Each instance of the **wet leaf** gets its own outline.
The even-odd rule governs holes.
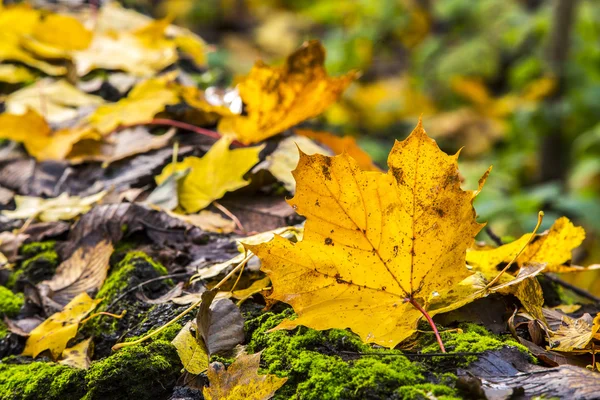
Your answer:
[[[338,99],[344,90],[358,75],[353,72],[341,77],[329,77],[324,69],[325,51],[319,41],[309,41],[288,57],[284,65],[280,67],[270,67],[259,61],[238,86],[240,95],[246,106],[247,116],[235,116],[222,118],[217,129],[224,134],[235,134],[242,143],[256,143],[279,133],[309,118],[317,116]]]
[[[197,330],[195,321],[189,321],[181,330],[173,340],[172,343],[175,347],[185,369],[187,371],[192,374],[197,375],[207,370],[209,365],[209,357],[202,339],[197,337]]]
[[[587,351],[592,351],[588,347],[593,338],[600,339],[598,333],[600,329],[600,312],[593,318],[587,313],[581,317],[576,319],[565,316],[562,319],[563,324],[552,334],[548,348],[550,350],[565,352],[570,352],[587,349]]]
[[[196,320],[196,324],[210,356],[231,351],[234,347],[244,341],[244,320],[238,307],[230,300],[226,298],[221,298],[215,299],[219,290],[211,290],[202,293],[202,302]]]
[[[297,183],[296,196],[289,202],[299,213],[307,218],[303,240],[295,244],[277,236],[269,243],[246,247],[261,259],[263,271],[270,277],[273,284],[272,298],[291,304],[298,315],[296,320],[282,322],[277,329],[289,329],[301,324],[315,329],[350,328],[365,341],[393,347],[413,333],[422,314],[405,299],[412,299],[427,309],[430,296],[451,288],[471,274],[465,267],[465,252],[482,225],[477,223],[472,201],[477,192],[461,190],[456,156],[449,156],[442,152],[419,124],[405,141],[396,143],[388,158],[389,170],[387,174],[362,170],[348,154],[332,157],[301,154],[300,161],[294,173]]]
[[[215,200],[220,199],[226,192],[235,190],[250,184],[243,177],[248,170],[258,162],[258,156],[263,146],[235,149],[230,151],[229,147],[233,139],[229,137],[222,137],[213,146],[202,158],[194,157],[187,157],[182,162],[167,165],[156,179],[156,183],[160,185],[164,181],[175,171],[182,171],[189,168],[190,172],[186,177],[182,179],[178,189],[179,203],[186,212],[196,212],[206,207]]]
[[[89,294],[101,287],[107,276],[109,265],[109,260],[113,250],[113,244],[107,239],[99,239],[92,236],[84,240],[76,251],[66,260],[59,265],[52,279],[41,282],[38,287],[47,286],[50,290],[49,297],[54,301],[63,306],[69,302],[79,294],[85,292]]]
[[[2,214],[13,219],[21,219],[36,218],[42,221],[49,221],[68,220],[86,212],[91,209],[92,205],[101,200],[106,192],[101,192],[94,195],[82,198],[78,196],[70,196],[66,193],[61,194],[58,198],[46,199],[36,197],[22,196],[15,196],[16,209],[13,211],[2,211]]]
[[[287,378],[280,378],[274,375],[258,375],[258,371],[260,359],[260,353],[249,355],[242,353],[236,359],[227,369],[220,363],[212,363],[209,368],[207,374],[210,386],[202,390],[205,400],[263,400],[270,399],[274,394],[287,380]]]
[[[60,364],[69,366],[75,368],[87,370],[91,364],[90,354],[92,346],[92,338],[88,338],[73,346],[64,350],[62,354],[62,358],[59,362]]]
[[[37,357],[42,351],[49,350],[55,360],[61,355],[67,344],[77,333],[79,322],[85,318],[96,306],[103,299],[94,300],[85,293],[81,293],[67,304],[62,311],[54,314],[37,327],[31,331],[22,354],[28,356]]]

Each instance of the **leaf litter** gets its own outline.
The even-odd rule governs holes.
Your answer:
[[[167,392],[178,385],[201,391],[207,399],[269,399],[287,385],[302,385],[282,372],[269,373],[273,358],[264,358],[266,368],[260,368],[261,353],[245,354],[250,336],[262,331],[265,341],[308,335],[343,334],[361,345],[350,349],[328,343],[317,348],[350,363],[373,354],[411,356],[409,343],[429,340],[423,330],[435,333],[439,351],[445,352],[444,341],[452,331],[468,336],[462,329],[437,325],[435,316],[478,303],[482,299],[503,302],[512,317],[504,319],[513,335],[551,368],[535,367],[542,385],[561,373],[568,393],[580,394],[588,390],[574,383],[580,374],[597,383],[594,373],[557,364],[583,362],[596,371],[595,348],[600,341],[597,303],[583,310],[569,309],[569,315],[547,308],[543,284],[547,273],[575,273],[599,268],[572,265],[572,253],[585,239],[585,231],[562,216],[546,232],[526,234],[512,242],[495,247],[474,242],[482,226],[472,205],[491,171],[485,172],[476,191],[462,190],[456,155],[445,154],[424,130],[421,120],[406,139],[393,145],[388,158],[388,172],[383,172],[352,137],[303,128],[286,131],[326,111],[360,75],[356,71],[332,78],[325,69],[325,48],[317,41],[309,41],[288,56],[280,67],[258,62],[233,88],[198,87],[179,61],[193,62],[200,71],[206,68],[206,43],[189,30],[172,25],[170,19],[154,20],[110,2],[95,13],[44,11],[16,4],[1,9],[0,80],[17,84],[5,98],[0,120],[0,150],[10,154],[0,165],[0,188],[6,191],[0,223],[0,266],[8,272],[4,287],[15,299],[17,312],[4,320],[10,335],[23,339],[11,349],[0,343],[1,353],[39,359],[44,356],[69,368],[93,371],[109,359],[154,346],[164,346],[176,355],[173,371],[185,370],[185,379],[168,383]],[[530,94],[496,103],[476,82],[462,80],[456,90],[493,119],[510,107],[530,102]],[[516,371],[513,377],[481,376],[483,380],[510,388],[525,387],[527,394],[553,394],[529,383],[529,371]],[[253,317],[266,318],[272,308],[288,316],[266,327],[253,327]],[[478,353],[482,364],[503,353]],[[34,271],[44,268],[49,278],[36,281]],[[112,98],[100,90],[107,85],[113,88]],[[448,385],[458,394],[456,381]]]

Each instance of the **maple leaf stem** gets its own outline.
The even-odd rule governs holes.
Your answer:
[[[412,305],[423,314],[426,319],[433,330],[437,341],[440,347],[442,353],[446,353],[446,351],[440,335],[438,330],[431,316],[427,312],[415,299],[411,298],[407,298],[404,300],[408,302]]]
[[[538,219],[537,224],[531,235],[529,239],[516,255],[513,258],[495,278],[490,282],[486,286],[484,290],[486,290],[493,286],[500,278],[517,260],[520,256],[525,250],[535,237],[536,234],[541,225],[545,213],[541,210],[538,214]]]
[[[225,207],[216,201],[213,201],[213,205],[222,212],[234,222],[237,227],[242,233],[247,234],[247,230],[244,227],[239,219],[230,211]]]

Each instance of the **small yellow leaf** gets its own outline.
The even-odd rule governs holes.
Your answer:
[[[569,352],[586,349],[594,337],[600,331],[600,312],[593,318],[586,312],[582,317],[575,319],[565,316],[563,318],[563,323],[551,337],[549,349],[556,351]]]
[[[59,197],[47,199],[25,196],[15,196],[16,209],[13,211],[6,210],[1,213],[10,219],[20,219],[37,218],[42,221],[49,222],[47,221],[69,220],[90,210],[94,203],[100,201],[107,192],[101,192],[87,197],[70,196],[66,193],[61,194]]]
[[[570,268],[569,264],[572,257],[572,251],[582,243],[585,237],[585,232],[583,228],[574,226],[567,217],[560,217],[549,230],[536,236],[519,257],[516,262],[519,267],[527,263],[543,263],[547,264],[545,272],[568,272]],[[466,260],[475,270],[481,271],[485,274],[493,274],[499,271],[498,266],[504,263],[508,263],[525,245],[529,240],[532,234],[525,234],[521,238],[497,248],[480,250],[474,249],[468,250]]]
[[[101,133],[106,134],[111,132],[120,125],[127,125],[151,121],[155,115],[163,110],[166,105],[175,104],[178,102],[178,96],[176,91],[170,87],[170,83],[174,77],[171,73],[161,77],[146,80],[136,85],[132,90],[127,97],[122,99],[115,103],[102,105],[88,118],[90,125],[97,129]]]
[[[90,44],[93,36],[92,32],[88,30],[75,18],[71,16],[51,13],[45,16],[33,31],[33,37],[38,40],[52,46],[65,50],[82,50],[87,48]]]
[[[92,342],[92,338],[89,338],[80,342],[72,347],[65,349],[62,354],[62,358],[59,362],[60,364],[69,366],[75,368],[88,370],[91,364],[90,355],[90,350]]]
[[[33,135],[40,136],[40,137],[49,135],[51,131],[49,126],[43,117],[33,110],[27,110],[25,114],[21,115],[18,115],[7,113],[0,114],[0,138],[11,140],[18,142],[25,142]]]
[[[197,375],[207,370],[209,366],[209,359],[206,348],[202,340],[197,333],[197,329],[195,325],[195,321],[189,321],[181,330],[173,340],[172,343],[175,347],[185,369],[187,371],[192,374]]]
[[[248,75],[238,84],[240,95],[246,106],[248,116],[239,115],[222,118],[217,129],[224,134],[233,134],[244,143],[255,143],[275,135],[298,123],[321,114],[325,109],[339,98],[344,90],[358,75],[354,72],[335,78],[328,76],[324,68],[325,50],[318,41],[310,41],[288,57],[285,64],[280,67],[270,67],[261,62],[257,63]]]
[[[214,363],[210,365],[207,374],[210,386],[203,389],[203,395],[206,400],[266,400],[271,398],[274,394],[287,380],[287,378],[280,378],[274,375],[258,375],[258,371],[260,359],[260,353],[249,355],[241,353],[226,371],[221,363]]]
[[[233,138],[223,137],[217,141],[207,153],[202,158],[194,157],[187,157],[181,162],[167,165],[155,179],[157,184],[161,184],[165,180],[175,171],[182,171],[189,168],[190,172],[180,183],[178,190],[180,204],[186,211],[191,213],[196,212],[208,206],[212,202],[222,197],[226,192],[235,190],[248,185],[249,182],[243,179],[244,174],[254,165],[258,162],[258,156],[263,146],[244,148],[228,150]]]
[[[34,358],[44,350],[50,350],[53,358],[56,359],[61,355],[67,344],[77,333],[79,322],[91,312],[102,299],[94,300],[85,293],[82,293],[69,302],[62,311],[54,314],[33,330],[28,338],[24,349],[22,355],[31,356]]]
[[[33,81],[35,78],[35,76],[28,68],[21,66],[9,64],[0,64],[0,82],[13,83],[11,84]]]
[[[278,236],[268,243],[246,247],[261,259],[262,269],[274,283],[271,298],[291,304],[298,315],[296,320],[284,322],[277,327],[288,329],[298,325],[304,325],[315,329],[350,328],[366,342],[372,342],[391,348],[414,333],[422,314],[407,301],[417,302],[427,311],[430,296],[450,289],[471,274],[465,266],[465,252],[482,226],[477,221],[472,202],[476,192],[461,190],[456,156],[449,156],[442,152],[419,123],[410,136],[402,142],[396,142],[388,158],[389,173],[363,171],[348,154],[331,157],[302,154],[294,175],[297,181],[297,195],[288,202],[300,213],[307,218],[303,240],[295,244]]]
[[[232,292],[232,297],[239,300],[243,300],[263,291],[270,286],[270,278],[266,277],[252,283],[248,288],[244,289],[236,290]]]

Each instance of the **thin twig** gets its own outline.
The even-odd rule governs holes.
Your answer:
[[[234,222],[238,228],[242,233],[247,234],[247,230],[244,227],[239,219],[230,211],[225,207],[216,201],[213,201],[213,205],[222,212]]]
[[[111,303],[106,309],[108,312],[112,307],[129,294],[136,291],[140,289],[147,284],[158,281],[184,276],[191,275],[188,273],[179,273],[177,274],[173,274],[162,276],[147,280],[124,292]]]
[[[600,304],[600,298],[590,293],[585,290],[565,281],[558,277],[552,274],[547,274],[543,275],[549,280],[563,287],[582,297],[590,300],[597,304]]]
[[[504,244],[501,238],[493,232],[493,230],[488,226],[486,226],[485,229],[486,234],[490,237],[490,238],[497,246],[501,246],[504,245]]]

